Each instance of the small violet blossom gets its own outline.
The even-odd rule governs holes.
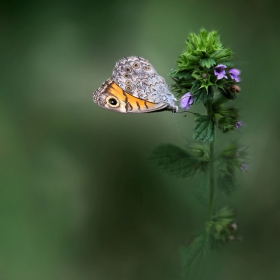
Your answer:
[[[226,70],[227,66],[222,64],[220,64],[218,65],[214,68],[214,73],[217,77],[218,81],[219,80],[223,78],[226,78],[227,79],[225,68]]]
[[[194,99],[190,92],[187,92],[186,94],[181,97],[180,103],[180,107],[184,110],[188,110],[190,108],[194,101]]]
[[[239,76],[240,74],[240,70],[235,68],[233,68],[228,71],[228,72],[231,78],[232,79],[236,81],[236,82],[240,82],[240,80],[241,80]]]
[[[237,129],[241,127],[242,126],[242,122],[241,121],[237,121],[235,126],[236,126]]]
[[[240,169],[243,170],[248,170],[248,165],[244,163],[242,165],[241,163]]]

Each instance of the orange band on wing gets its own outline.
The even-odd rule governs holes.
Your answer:
[[[116,83],[112,82],[111,86],[110,84],[109,92],[116,96],[118,98],[123,101],[127,104],[127,111],[153,111],[152,108],[155,107],[156,104],[137,98],[126,92],[121,89]]]

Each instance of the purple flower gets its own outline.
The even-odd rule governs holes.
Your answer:
[[[184,110],[188,110],[190,108],[194,101],[194,99],[191,94],[192,93],[188,92],[186,94],[181,97],[180,103],[180,107]]]
[[[233,68],[228,71],[228,72],[231,78],[232,79],[236,81],[236,82],[240,82],[241,79],[239,78],[240,72],[240,70],[235,68]]]
[[[248,170],[248,165],[244,163],[242,165],[241,163],[240,169],[243,170]]]
[[[241,120],[237,121],[235,126],[236,126],[237,129],[241,127],[242,126],[242,122],[240,121]]]
[[[228,79],[227,78],[225,68],[226,70],[227,66],[222,64],[217,65],[214,69],[214,73],[217,77],[218,80],[224,78]]]

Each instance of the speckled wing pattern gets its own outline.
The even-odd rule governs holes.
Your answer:
[[[145,59],[138,56],[133,56],[131,57],[125,57],[117,62],[113,72],[112,78],[117,84],[122,89],[135,97],[154,103],[168,103],[172,107],[174,106],[176,100],[173,95],[169,90],[167,85],[163,77],[159,76],[149,61]]]
[[[178,107],[174,105],[176,100],[174,96],[169,90],[164,78],[157,74],[157,73],[149,61],[138,56],[133,56],[129,57],[125,57],[118,61],[117,62],[110,80],[116,84],[116,86],[120,88],[124,95],[132,96],[140,101],[145,101],[157,106],[150,105],[146,110],[141,110],[142,107],[136,106],[129,110],[120,109],[128,104],[122,106],[119,96],[115,95],[113,97],[118,99],[117,103],[121,103],[118,110],[117,105],[107,106],[106,101],[98,102],[98,100],[101,100],[102,94],[107,94],[106,88],[103,83],[102,86],[93,93],[93,100],[99,105],[105,108],[125,113],[131,113],[152,112],[165,110],[169,110],[177,113]],[[132,100],[129,97],[127,101]]]

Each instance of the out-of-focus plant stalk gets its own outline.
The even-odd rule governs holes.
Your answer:
[[[208,213],[208,221],[210,221],[212,220],[213,210],[214,201],[215,183],[214,164],[214,141],[209,143],[209,176],[210,190],[209,194]],[[213,118],[212,101],[210,100],[206,102],[206,105],[208,117],[212,119]]]

